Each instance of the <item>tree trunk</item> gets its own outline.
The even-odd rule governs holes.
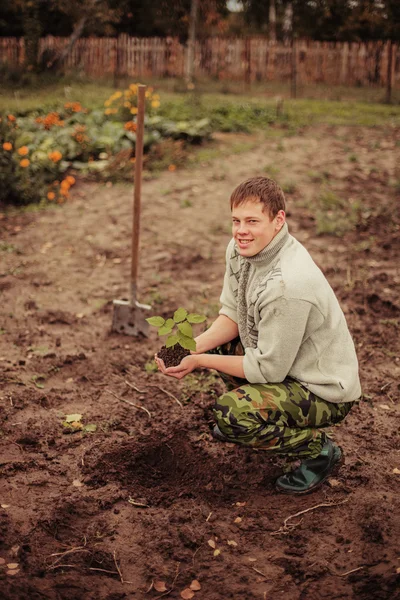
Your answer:
[[[194,65],[195,51],[196,33],[196,29],[198,6],[198,0],[191,0],[191,8],[189,26],[188,45],[188,49],[186,71],[186,79],[187,85],[193,86]]]
[[[77,40],[82,36],[88,16],[83,16],[78,22],[75,26],[67,44],[58,56],[48,63],[48,68],[53,69],[51,68],[57,69],[61,66],[68,55],[71,51]]]
[[[36,2],[30,2],[24,9],[22,13],[23,17],[24,42],[25,44],[25,64],[29,70],[36,70],[38,66],[39,46],[42,32],[42,28],[39,16],[39,8]]]
[[[269,35],[269,39],[274,42],[276,41],[276,11],[275,0],[270,0],[269,5],[269,25],[268,29]]]
[[[66,58],[71,51],[74,46],[76,42],[82,35],[84,31],[86,23],[88,19],[88,11],[75,25],[72,33],[67,44],[60,54],[47,64],[48,68],[57,68],[61,67]],[[101,0],[93,0],[91,8],[92,9],[96,8],[94,7],[101,2]]]
[[[293,5],[291,1],[286,4],[284,13],[283,22],[283,40],[285,44],[289,43],[292,37],[293,21]]]

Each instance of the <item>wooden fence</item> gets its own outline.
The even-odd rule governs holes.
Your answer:
[[[196,42],[194,68],[194,78],[210,77],[220,80],[255,82],[271,81],[284,82],[291,81],[295,72],[297,84],[308,84],[321,83],[329,85],[390,87],[400,87],[400,45],[380,41],[357,43],[318,42],[306,40],[298,40],[292,45],[271,42],[263,37],[248,38],[211,38]],[[123,35],[117,38],[80,38],[65,61],[65,69],[94,77],[108,76],[151,77],[162,78],[166,77],[179,78],[184,76],[188,49],[175,38],[136,38]],[[0,38],[0,63],[6,63],[10,68],[24,65],[24,40],[17,38]],[[49,36],[41,39],[40,48],[41,60],[45,63],[64,47],[69,39]]]

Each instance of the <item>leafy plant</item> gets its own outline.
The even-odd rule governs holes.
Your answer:
[[[198,324],[206,321],[206,316],[195,313],[190,313],[185,309],[181,307],[176,310],[172,318],[165,319],[160,316],[156,316],[145,319],[150,325],[158,328],[158,334],[161,336],[168,335],[165,345],[167,349],[178,344],[184,349],[196,351],[196,343],[193,337],[193,331],[192,324]]]
[[[81,431],[85,433],[94,433],[98,427],[96,425],[91,423],[86,425],[82,424],[82,420],[83,414],[70,414],[65,416],[65,419],[62,424],[65,429],[64,433],[75,433]]]

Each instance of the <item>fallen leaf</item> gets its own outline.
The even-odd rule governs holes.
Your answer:
[[[189,588],[185,588],[180,594],[181,598],[182,598],[185,600],[189,600],[194,597],[194,592]]]
[[[51,242],[45,242],[41,248],[40,251],[40,253],[45,254],[49,249],[53,247],[53,243]]]
[[[234,523],[235,523],[237,524],[242,522],[242,518],[241,517],[237,517],[234,521]]]
[[[77,319],[82,319],[84,317],[84,313],[77,313],[76,316]]]
[[[220,549],[215,549],[213,555],[214,557],[218,556],[221,552]]]
[[[400,474],[400,470],[398,468],[394,468],[392,472],[394,474]]]
[[[208,542],[208,544],[210,547],[215,549],[216,548],[216,544],[214,540],[213,539],[209,539]]]
[[[18,568],[19,566],[19,564],[17,563],[8,563],[7,566],[8,569],[13,570]]]
[[[11,505],[5,504],[1,504],[1,506],[0,504],[1,508],[5,509],[9,507]]]
[[[396,570],[396,574],[397,572],[399,575],[400,571],[400,567],[399,566]]]
[[[84,484],[82,482],[77,479],[75,479],[74,481],[73,479],[72,485],[75,487],[82,487]]]
[[[257,559],[253,557],[249,557],[248,560],[250,562],[256,562],[257,560]]]
[[[380,407],[381,408],[385,410],[391,410],[391,407],[386,404],[381,404],[379,405]]]
[[[328,481],[329,485],[334,488],[334,487],[338,487],[341,486],[341,482],[338,480],[333,478],[329,478]]]
[[[196,591],[200,590],[201,589],[201,585],[199,581],[197,580],[193,580],[189,586],[191,590]]]
[[[76,429],[83,429],[83,424],[81,422],[77,421],[74,421],[70,423],[71,426]]]
[[[5,559],[0,557],[0,565],[4,565],[6,562],[6,560]]]
[[[120,258],[114,258],[113,261],[114,264],[120,264],[122,261],[122,259]]]
[[[227,540],[227,543],[228,545],[236,547],[238,545],[236,541],[232,540]]]
[[[163,592],[167,591],[167,588],[165,582],[159,580],[154,582],[154,586],[155,590],[159,592]]]
[[[71,423],[79,421],[82,419],[82,414],[68,414],[70,415],[66,415],[65,420],[67,423]]]
[[[71,383],[75,380],[71,377],[67,379],[66,382],[67,383]]]
[[[246,504],[246,502],[236,502],[235,505],[239,507],[244,507]]]
[[[16,570],[8,570],[7,569],[6,574],[11,576],[16,575],[20,570],[18,569],[14,569]]]
[[[97,425],[95,424],[88,424],[84,426],[83,430],[86,432],[96,432],[97,429]]]

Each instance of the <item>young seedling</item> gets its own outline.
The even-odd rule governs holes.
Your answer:
[[[181,307],[176,310],[172,318],[165,319],[159,315],[145,319],[150,325],[158,328],[158,334],[161,336],[168,336],[165,344],[158,353],[158,357],[161,358],[166,366],[175,366],[180,363],[182,359],[192,351],[196,351],[196,343],[193,336],[193,330],[192,325],[201,323],[206,320],[206,316],[195,313],[190,313],[185,309]]]

